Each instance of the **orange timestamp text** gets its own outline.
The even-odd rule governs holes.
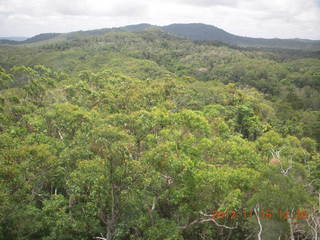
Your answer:
[[[267,219],[271,219],[276,215],[281,219],[307,219],[308,217],[308,213],[306,210],[300,209],[295,210],[297,211],[281,210],[276,211],[268,210],[261,210],[257,213],[259,217]],[[236,219],[240,217],[244,218],[248,218],[252,217],[256,215],[255,211],[253,209],[249,210],[243,209],[245,210],[213,210],[211,215],[212,219],[216,220],[221,219]]]

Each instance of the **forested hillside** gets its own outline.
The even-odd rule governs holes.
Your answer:
[[[0,39],[0,43],[17,44],[21,44],[39,42],[45,40],[57,38],[60,36],[69,37],[76,35],[80,36],[97,35],[102,35],[111,32],[134,32],[147,30],[150,28],[157,28],[166,32],[177,36],[194,40],[199,40],[219,41],[223,43],[241,47],[269,48],[278,50],[281,49],[301,50],[314,52],[315,51],[320,51],[320,40],[296,39],[284,39],[274,38],[272,39],[247,37],[234,35],[214,26],[200,23],[191,23],[189,24],[173,24],[165,26],[159,26],[147,24],[142,24],[130,25],[122,27],[106,28],[94,30],[79,31],[68,33],[48,33],[36,35],[23,41],[20,41],[8,38],[9,39]]]
[[[189,38],[195,40],[215,40],[224,42],[224,43],[241,46],[261,47],[293,49],[316,50],[314,49],[320,50],[320,41],[303,39],[284,39],[274,38],[272,39],[247,37],[234,35],[214,26],[205,24],[197,23],[190,24],[172,24],[161,28],[170,33]]]
[[[46,34],[41,41],[20,45],[0,44],[0,239],[35,240],[103,239],[112,240],[185,240],[304,239],[319,239],[320,225],[320,57],[305,58],[303,53],[280,52],[232,47],[218,42],[193,41],[174,36],[154,27],[144,31],[57,35],[50,40]]]

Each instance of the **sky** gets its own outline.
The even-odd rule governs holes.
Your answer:
[[[55,32],[65,32],[114,27],[142,23],[148,23],[161,26],[176,23],[203,23],[213,25],[231,33],[242,36],[272,38],[289,38],[320,39],[320,0],[0,0],[0,36],[25,36],[29,37],[40,33]]]

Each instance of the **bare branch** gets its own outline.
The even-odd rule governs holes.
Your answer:
[[[58,134],[59,134],[61,140],[63,140],[64,139],[61,133],[60,134],[60,130],[58,130]]]
[[[293,217],[294,213],[294,207],[291,211],[290,217],[288,217],[287,221],[289,225],[290,231],[290,240],[294,240],[294,233],[292,220],[291,218]]]
[[[109,240],[106,238],[100,233],[101,237],[95,237],[95,239],[100,240]]]
[[[221,227],[228,229],[236,229],[238,227],[236,223],[236,226],[234,227],[232,227],[220,224],[214,219],[212,214],[206,214],[202,212],[200,212],[200,215],[206,217],[210,217],[209,219],[205,219],[200,221],[200,223],[208,222],[210,221],[214,222],[216,226]]]
[[[230,229],[235,229],[238,227],[237,223],[235,227],[231,227],[224,225],[220,225],[222,224],[217,223],[215,219],[211,218],[210,220],[214,222],[216,226],[228,229],[232,230]]]
[[[312,231],[313,239],[319,239],[320,225],[320,217],[319,215],[320,209],[315,209],[317,208],[315,205],[314,207],[311,214],[309,214],[308,219],[307,217],[306,221],[309,227]],[[320,192],[319,194],[319,205],[320,203]]]
[[[200,215],[203,217],[208,217],[210,218],[202,219],[197,219],[186,225],[178,227],[181,229],[186,229],[195,224],[203,224],[208,222],[212,222],[218,227],[224,228],[232,230],[232,229],[236,229],[238,226],[238,224],[235,225],[237,226],[232,227],[221,224],[220,224],[214,219],[212,214],[206,214],[200,211]]]
[[[273,149],[270,150],[271,153],[273,158],[281,159],[280,158],[280,154],[283,149],[284,148],[279,148],[281,149],[277,151]]]
[[[282,162],[280,162],[281,166],[281,173],[286,176],[288,175],[290,168],[291,170],[293,166],[292,162],[292,158],[291,157],[287,168],[285,170],[283,167]]]
[[[257,204],[255,208],[254,209],[255,215],[257,219],[259,225],[258,240],[261,240],[262,239],[261,236],[263,228],[262,229],[262,224],[261,224],[259,215],[260,209],[259,205]]]
[[[173,183],[173,178],[171,176],[163,174],[160,175],[163,177],[164,177],[168,185],[169,185]]]
[[[157,199],[157,197],[154,197],[151,208],[149,208],[147,209],[149,217],[150,217],[152,225],[153,223],[154,225],[153,211],[155,210]]]

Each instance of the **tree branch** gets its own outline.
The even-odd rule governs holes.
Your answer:
[[[254,209],[255,215],[257,219],[259,226],[260,230],[259,228],[258,236],[258,240],[262,240],[261,236],[262,232],[263,228],[262,230],[262,225],[260,221],[259,213],[260,209],[258,203]]]
[[[231,227],[226,225],[220,224],[214,219],[212,214],[206,214],[201,211],[200,210],[200,215],[203,217],[210,217],[206,219],[197,219],[186,225],[178,227],[181,229],[186,229],[195,224],[203,224],[208,222],[212,222],[218,227],[224,228],[232,230],[232,229],[236,229],[238,226],[238,224],[235,225],[237,226]]]
[[[60,130],[58,130],[58,134],[59,134],[61,140],[63,140],[64,139],[61,133],[60,134]]]

